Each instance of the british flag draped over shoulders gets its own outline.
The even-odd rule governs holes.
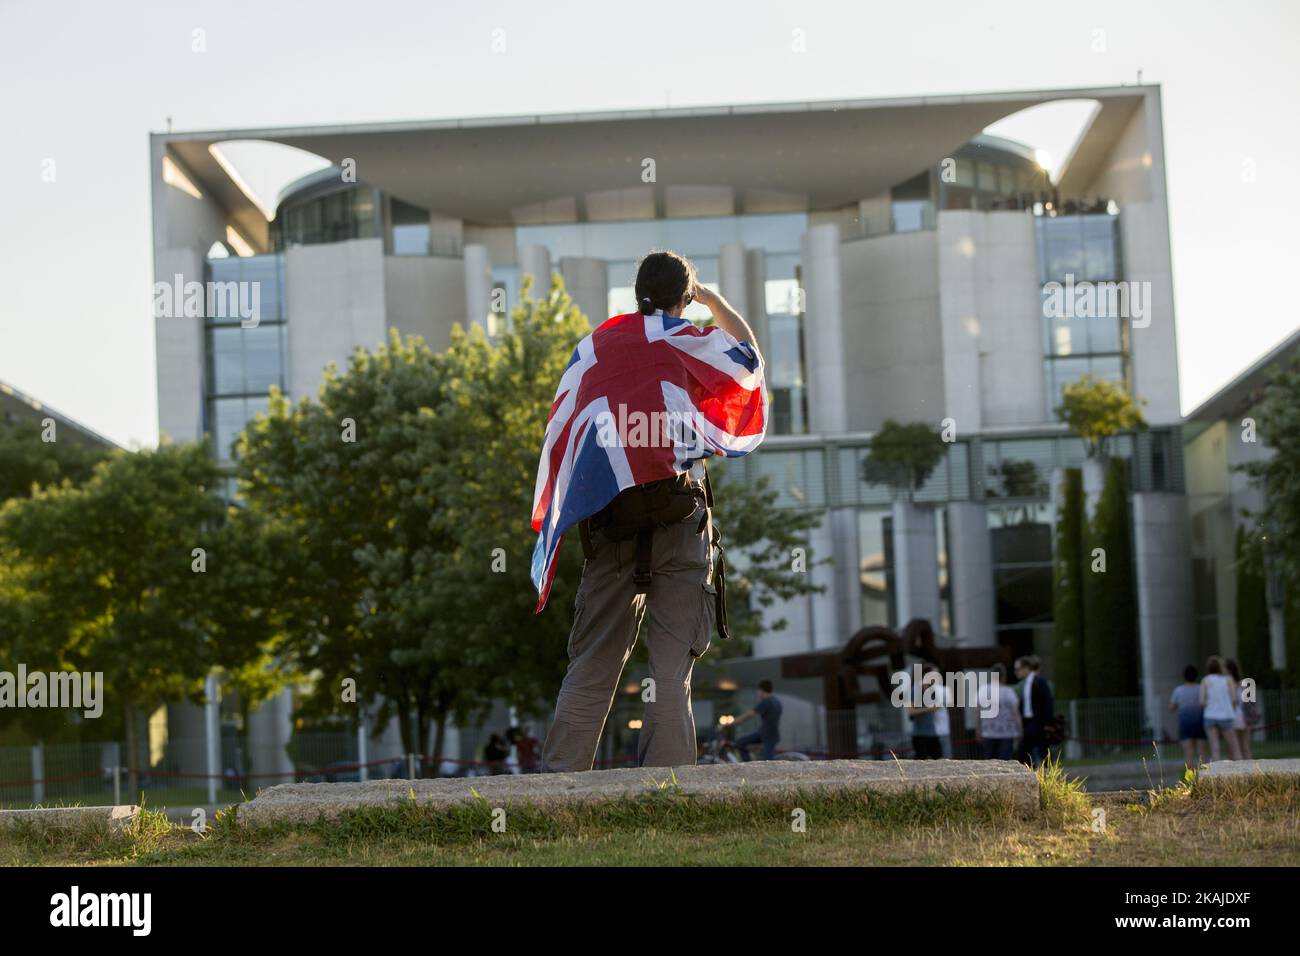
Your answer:
[[[768,412],[763,363],[756,349],[716,326],[703,328],[659,310],[648,315],[637,312],[611,317],[578,344],[562,376],[550,414],[540,457],[531,526],[539,534],[532,560],[531,576],[539,594],[536,613],[547,603],[564,531],[604,508],[622,490],[687,472],[695,461],[716,455],[738,458],[754,450],[765,437]]]

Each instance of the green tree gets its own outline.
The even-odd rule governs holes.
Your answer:
[[[1084,668],[1087,693],[1092,697],[1120,697],[1136,695],[1139,651],[1136,596],[1128,517],[1126,462],[1117,459],[1109,462],[1101,494],[1094,514],[1087,526],[1082,572],[1084,609]]]
[[[1258,527],[1266,530],[1265,546],[1270,567],[1275,567],[1282,574],[1287,595],[1300,594],[1300,360],[1292,360],[1266,385],[1263,397],[1256,410],[1258,434],[1249,436],[1243,430],[1243,440],[1259,440],[1272,452],[1268,457],[1239,466],[1262,492],[1265,507],[1254,517]]]
[[[896,494],[910,502],[946,454],[947,446],[939,432],[923,422],[901,424],[891,419],[884,421],[872,439],[868,455],[862,466],[863,481],[869,484],[888,486]]]
[[[220,614],[214,615],[213,594],[222,594],[229,604],[259,596],[249,585],[256,569],[226,562],[220,570],[205,563],[224,551],[226,508],[217,493],[220,477],[205,446],[189,444],[136,453],[117,452],[97,466],[92,476],[79,487],[67,483],[38,490],[31,498],[10,500],[0,512],[0,544],[7,558],[0,580],[0,612],[16,624],[3,638],[4,658],[24,661],[31,668],[103,673],[106,694],[122,715],[133,792],[141,762],[135,716],[168,702],[202,699],[202,681],[213,668],[224,667],[237,674],[263,653],[254,636],[242,627],[223,628]]]
[[[557,382],[588,325],[558,280],[539,300],[527,284],[504,332],[492,343],[477,329],[455,329],[447,352],[435,354],[418,339],[402,340],[394,331],[387,346],[356,352],[346,373],[328,372],[317,399],[292,404],[274,394],[269,415],[246,430],[238,449],[241,495],[278,547],[282,582],[278,605],[288,622],[285,649],[300,670],[313,674],[318,691],[302,704],[307,715],[355,714],[355,706],[341,701],[338,689],[345,677],[356,680],[358,701],[377,708],[379,720],[397,717],[406,749],[441,759],[447,721],[467,722],[497,699],[531,713],[550,702],[567,666],[565,650],[582,555],[576,536],[563,547],[548,608],[539,616],[529,570],[536,537],[529,526],[538,457]],[[756,553],[745,576],[759,603],[806,588],[801,576],[774,570],[789,563],[788,546],[808,524],[807,515],[774,509],[769,493],[727,485],[726,508],[751,508],[727,530],[730,545]]]
[[[1269,618],[1267,602],[1267,590],[1262,541],[1257,534],[1248,534],[1244,528],[1238,526],[1235,539],[1237,659],[1245,676],[1254,677],[1261,686],[1270,686],[1276,682],[1276,673],[1271,659]]]
[[[67,479],[77,484],[88,479],[96,463],[104,459],[108,451],[67,435],[64,428],[64,436],[48,443],[42,439],[43,427],[38,420],[20,419],[11,423],[0,418],[0,502],[13,498],[28,496],[34,486],[56,485]]]
[[[1284,613],[1286,665],[1281,671],[1280,676],[1282,685],[1291,689],[1300,688],[1300,588],[1289,586],[1284,595]]]
[[[1074,433],[1084,440],[1089,457],[1101,459],[1107,457],[1109,440],[1121,432],[1143,429],[1146,425],[1140,410],[1141,401],[1136,404],[1123,385],[1086,374],[1075,382],[1064,386],[1061,405],[1055,409],[1055,415]]]
[[[809,532],[821,522],[823,510],[782,508],[777,505],[778,495],[766,476],[749,483],[735,476],[731,470],[740,468],[739,463],[722,461],[708,465],[715,498],[714,520],[722,532],[726,559],[729,630],[735,640],[719,647],[719,658],[737,656],[748,651],[748,639],[759,636],[765,630],[780,631],[788,624],[783,618],[763,622],[763,611],[780,602],[825,589],[810,582],[810,573],[815,563],[829,562],[829,557],[815,557],[808,542]],[[802,562],[796,549],[802,549]]]
[[[1087,696],[1085,668],[1083,581],[1084,574],[1083,549],[1084,542],[1082,477],[1079,468],[1070,468],[1063,471],[1063,493],[1055,531],[1053,590],[1056,694],[1063,700],[1080,699]]]

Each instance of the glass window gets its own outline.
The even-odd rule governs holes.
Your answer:
[[[1120,320],[1114,317],[1104,316],[1099,316],[1088,320],[1088,351],[1095,353],[1118,352],[1122,351],[1122,341]]]
[[[232,446],[246,424],[254,418],[257,413],[266,413],[269,403],[267,398],[256,398],[239,397],[214,399],[211,404],[212,410],[210,429],[218,459],[226,462],[233,458]]]
[[[1041,498],[1050,494],[1051,475],[1056,463],[1057,449],[1054,439],[1020,439],[984,442],[984,450],[986,471],[985,493],[988,498]]]
[[[996,593],[996,619],[999,626],[1033,623],[1045,623],[1053,620],[1051,581],[1052,571],[1050,567],[1028,567],[1024,568],[1000,568],[994,570],[994,581]]]
[[[929,228],[932,217],[932,206],[928,199],[922,200],[897,200],[892,203],[892,227],[894,232],[907,232],[918,231]]]
[[[748,248],[765,249],[769,276],[776,275],[772,270],[774,254],[790,254],[797,260],[801,247],[802,238],[807,229],[807,215],[803,213],[783,214],[748,215],[735,217],[738,228],[738,240]]]
[[[863,613],[863,626],[893,626],[895,614],[895,595],[892,553],[892,522],[888,511],[859,511],[859,575]]]
[[[1017,179],[1016,174],[1013,168],[1006,166],[1000,166],[998,174],[998,191],[1005,196],[1014,196],[1017,192]]]
[[[211,369],[210,392],[217,395],[265,393],[273,386],[283,386],[283,364],[285,326],[281,324],[267,324],[252,328],[230,327],[218,327],[211,330],[209,353]]]
[[[1085,265],[1084,272],[1087,279],[1100,281],[1118,278],[1117,233],[1118,218],[1107,215],[1090,215],[1079,217],[1083,234]]]
[[[211,324],[239,324],[243,316],[242,306],[256,306],[258,319],[263,322],[283,318],[282,306],[283,256],[277,253],[247,257],[231,257],[208,260],[206,264],[206,278],[213,283],[239,283],[237,294],[241,308],[216,310],[218,314],[208,315]]]
[[[1090,363],[1087,357],[1075,358],[1049,359],[1047,363],[1047,374],[1048,400],[1051,408],[1054,409],[1061,404],[1063,389],[1066,385],[1077,381],[1090,372]]]
[[[430,227],[428,223],[419,224],[394,225],[392,231],[392,256],[425,256],[429,255]]]
[[[806,507],[822,507],[825,503],[825,486],[823,462],[821,449],[795,451],[762,451],[752,459],[752,473],[759,477],[767,476],[771,486],[777,493],[777,506],[797,508]]]
[[[389,217],[393,231],[389,238],[390,255],[401,256],[429,256],[429,244],[430,230],[428,210],[394,197],[389,200]],[[363,220],[366,212],[359,207],[357,211],[357,220]]]
[[[975,192],[972,188],[947,184],[943,190],[943,199],[942,208],[946,210],[959,210],[975,208]]]

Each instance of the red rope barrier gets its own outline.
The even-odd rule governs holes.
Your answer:
[[[211,774],[207,773],[159,770],[151,768],[135,770],[138,776],[168,779],[223,780],[293,779],[317,776],[331,776],[394,764],[404,765],[408,762],[405,755],[363,762],[333,764],[327,767],[299,768],[287,772],[231,773]],[[868,750],[843,752],[804,750],[799,752],[820,759],[856,759],[864,757],[884,758],[912,754],[912,746],[892,747],[879,746]],[[516,767],[525,772],[540,769],[540,764],[525,768],[517,763],[487,761],[425,755],[419,758],[423,766],[450,764],[455,766],[500,769]],[[28,787],[40,784],[54,784],[111,775],[112,767],[43,778],[0,781],[0,787]],[[1061,740],[1104,746],[1174,745],[1181,741],[1167,738],[1099,738],[1068,736]],[[625,757],[595,762],[594,767],[636,766],[635,757]],[[1291,718],[1249,728],[1253,732],[1294,725],[1300,718]],[[952,741],[955,746],[979,743],[978,738],[959,738]],[[123,774],[131,773],[130,768],[121,768]]]

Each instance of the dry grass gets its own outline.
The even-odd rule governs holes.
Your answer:
[[[702,802],[671,791],[638,800],[552,811],[510,810],[505,833],[492,833],[490,807],[471,804],[447,812],[418,807],[360,811],[334,823],[252,830],[238,825],[232,812],[221,813],[202,837],[184,828],[159,826],[157,814],[142,821],[133,832],[114,837],[29,832],[0,834],[0,863],[54,865],[387,865],[706,865],[735,866],[940,865],[946,866],[1155,865],[1300,865],[1300,785],[1296,780],[1264,777],[1213,788],[1189,782],[1168,790],[1126,795],[1088,795],[1050,766],[1040,773],[1041,811],[1026,820],[1007,803],[958,791],[934,796],[808,793],[794,802],[806,812],[807,832],[792,829],[792,801],[750,797],[723,804]]]

